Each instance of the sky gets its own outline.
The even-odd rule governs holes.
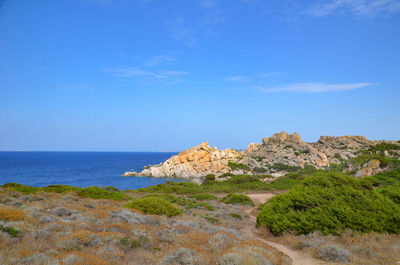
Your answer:
[[[268,0],[50,0],[0,0],[0,151],[13,150],[40,151],[179,151],[204,142],[219,148],[246,148],[249,143],[256,142],[277,132],[299,133],[305,141],[317,141],[321,135],[363,135],[371,139],[400,140],[400,0]]]

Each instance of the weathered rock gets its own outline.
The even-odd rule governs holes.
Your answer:
[[[53,212],[54,214],[60,217],[66,217],[71,215],[72,213],[73,212],[69,209],[64,207],[58,207],[53,210]]]
[[[375,159],[370,161],[369,161],[366,166],[358,170],[355,175],[356,177],[360,177],[371,176],[379,172],[380,166],[380,161]]]
[[[198,183],[202,183],[202,178],[208,174],[222,174],[230,171],[228,164],[229,161],[235,161],[241,156],[239,152],[233,149],[219,150],[216,147],[212,148],[207,143],[203,143],[197,146],[181,152],[177,155],[173,156],[162,164],[147,167],[141,172],[128,172],[124,173],[124,176],[140,176],[163,177],[177,177],[191,180]]]

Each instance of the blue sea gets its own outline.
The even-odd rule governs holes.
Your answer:
[[[144,166],[152,164],[157,164],[164,161],[177,153],[155,152],[0,152],[0,185],[10,182],[14,182],[26,185],[41,187],[53,184],[63,184],[81,187],[96,186],[113,186],[119,189],[135,189],[155,185],[169,181],[181,182],[180,179],[142,177],[126,177],[120,176],[127,171],[141,171]]]

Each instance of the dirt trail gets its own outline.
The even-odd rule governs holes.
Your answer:
[[[285,245],[275,242],[271,241],[266,238],[262,237],[258,235],[254,232],[256,228],[250,225],[244,228],[244,232],[248,235],[251,235],[251,239],[258,239],[266,244],[275,248],[289,256],[292,260],[294,265],[318,265],[327,264],[322,261],[317,260],[306,253],[300,251],[294,250]],[[277,194],[269,193],[260,193],[258,194],[247,194],[253,201],[257,205],[258,205],[267,201],[271,198]],[[256,222],[256,217],[252,214],[253,208],[246,211],[250,216],[251,221],[254,223]]]

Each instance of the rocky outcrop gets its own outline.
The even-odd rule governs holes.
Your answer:
[[[264,138],[262,140],[263,144],[259,145],[252,145],[246,150],[244,152],[248,158],[255,158],[258,162],[259,167],[271,165],[278,163],[286,164],[292,166],[299,166],[303,167],[308,164],[320,168],[330,165],[329,162],[325,154],[319,151],[315,148],[302,140],[299,134],[295,133],[291,135],[285,132],[280,133],[277,133],[270,137]]]
[[[232,149],[220,150],[210,147],[207,142],[181,152],[177,155],[158,165],[147,166],[140,172],[126,172],[123,176],[174,177],[188,179],[200,184],[206,175],[213,174],[218,177],[225,173],[240,174],[269,174],[275,177],[283,176],[288,172],[297,170],[308,165],[320,169],[326,168],[334,164],[346,164],[343,171],[356,172],[358,177],[372,175],[383,170],[376,162],[372,161],[367,165],[345,163],[354,157],[359,156],[365,151],[372,150],[375,145],[382,143],[391,145],[400,143],[392,141],[371,141],[363,136],[341,136],[337,137],[327,136],[321,136],[318,142],[312,143],[304,142],[298,133],[289,134],[284,131],[262,139],[262,143],[251,143],[242,153]],[[394,150],[382,152],[385,156],[400,157],[400,147]],[[225,178],[217,178],[218,181]]]
[[[217,174],[219,175],[230,171],[228,164],[229,161],[237,161],[242,155],[237,151],[232,149],[220,150],[215,147],[211,148],[208,143],[203,143],[197,146],[181,152],[177,155],[173,156],[165,162],[157,165],[145,167],[141,172],[126,172],[123,176],[141,176],[182,178],[191,180],[198,183],[202,182],[203,177],[209,174]]]
[[[371,176],[379,172],[380,172],[384,171],[380,168],[380,161],[375,159],[370,161],[366,164],[366,165],[357,171],[355,175],[357,177]]]

